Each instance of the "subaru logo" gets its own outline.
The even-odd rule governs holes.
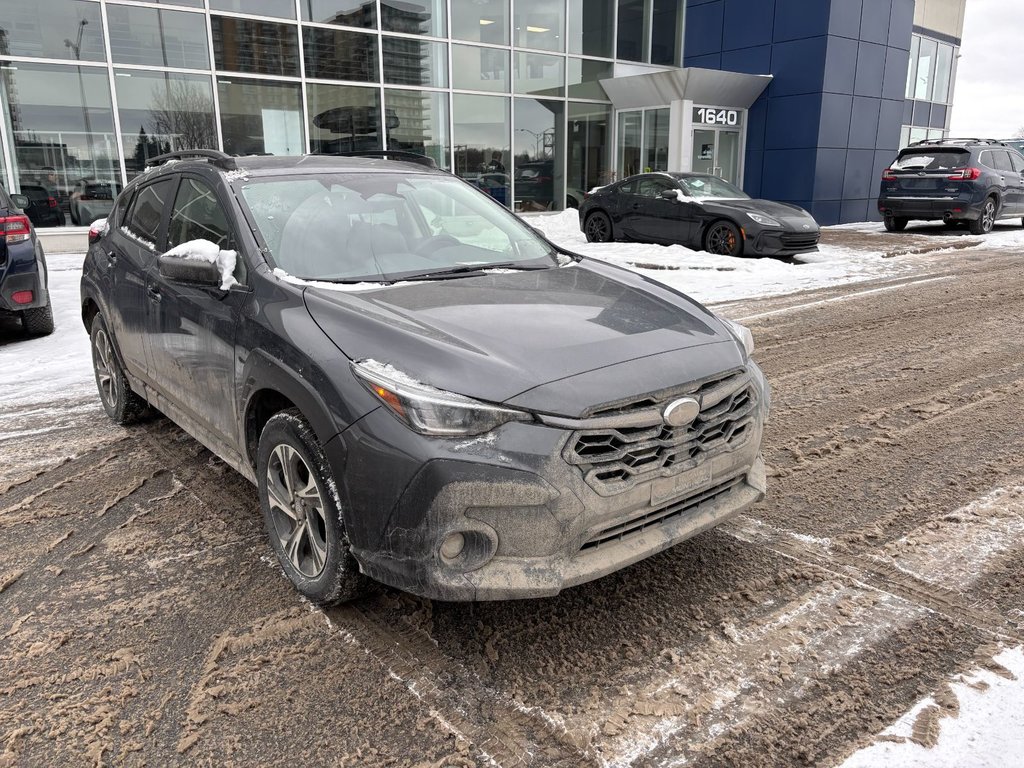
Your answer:
[[[808,230],[810,229],[810,225],[804,224],[803,227],[804,230]]]
[[[668,404],[664,409],[662,413],[664,423],[669,426],[674,427],[682,427],[691,425],[700,413],[700,405],[698,401],[690,397],[686,397],[674,401]]]

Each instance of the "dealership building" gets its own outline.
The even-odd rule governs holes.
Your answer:
[[[800,203],[825,225],[873,218],[878,179],[901,145],[947,134],[966,0],[351,0],[0,0],[0,183],[31,198],[40,225],[84,224],[155,155],[179,149],[218,148],[233,154],[402,150],[424,154],[518,211],[553,210],[576,205],[588,189],[637,172],[655,170],[711,172],[736,183],[751,195]]]

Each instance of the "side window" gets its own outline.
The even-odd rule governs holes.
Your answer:
[[[638,185],[638,194],[643,197],[650,198],[659,198],[663,190],[674,188],[675,185],[670,183],[666,180],[660,179],[648,178],[640,181]]]
[[[637,190],[638,182],[636,180],[624,183],[619,187],[620,193],[625,194],[637,194]]]
[[[112,214],[110,218],[110,223],[111,227],[121,226],[125,222],[126,218],[125,214],[129,207],[135,193],[135,188],[122,194],[118,199],[116,203]]]
[[[223,250],[230,249],[230,230],[225,213],[219,203],[215,193],[209,185],[198,179],[184,177],[180,185],[171,215],[168,233],[168,249],[189,241],[201,239],[215,243]]]
[[[995,168],[998,170],[1008,172],[1013,172],[1013,167],[1008,152],[1004,150],[997,150],[992,152],[995,162]]]
[[[991,169],[995,169],[994,161],[991,151],[985,151],[981,153],[979,161],[981,165]]]
[[[142,188],[136,196],[126,220],[122,227],[131,237],[151,249],[155,250],[164,210],[174,189],[174,179],[163,179]]]
[[[1015,172],[1020,173],[1024,173],[1024,156],[1014,152],[1009,152],[1010,156]]]

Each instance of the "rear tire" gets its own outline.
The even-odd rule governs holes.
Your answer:
[[[744,245],[740,231],[735,225],[727,221],[719,221],[712,224],[705,233],[703,240],[703,249],[710,254],[738,257],[742,255]]]
[[[987,198],[983,207],[981,215],[978,219],[970,221],[969,226],[972,235],[986,235],[990,233],[994,227],[997,213],[997,204],[993,197]]]
[[[92,321],[90,335],[94,372],[102,404],[110,419],[120,425],[124,426],[137,422],[147,411],[148,403],[132,390],[115,352],[111,337],[101,316],[97,314]]]
[[[371,590],[373,582],[363,575],[350,551],[348,539],[344,529],[334,477],[316,435],[299,410],[289,409],[277,413],[269,419],[260,436],[257,459],[258,490],[268,538],[285,573],[299,592],[313,603],[325,606],[357,599]]]
[[[903,217],[887,216],[884,217],[884,226],[887,232],[900,232],[905,230],[909,222],[909,218]]]
[[[601,211],[597,211],[588,215],[584,224],[584,233],[588,241],[592,243],[605,243],[610,242],[614,239],[611,221],[607,215]]]
[[[26,333],[32,336],[43,336],[52,334],[55,327],[52,311],[52,307],[49,304],[43,307],[29,309],[22,312],[22,322]]]

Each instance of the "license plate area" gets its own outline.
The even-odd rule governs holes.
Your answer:
[[[677,476],[658,479],[651,483],[651,503],[653,507],[659,507],[668,502],[687,496],[704,487],[711,484],[713,477],[710,463],[706,463],[696,468]]]

